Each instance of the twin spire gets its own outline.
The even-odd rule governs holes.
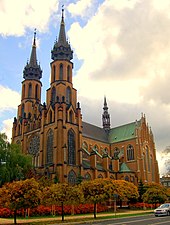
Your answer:
[[[58,41],[56,39],[56,43],[55,41],[53,48],[51,52],[51,58],[54,60],[67,60],[69,61],[73,59],[73,51],[71,49],[70,45],[67,40],[66,37],[65,29],[64,16],[64,10],[62,7],[62,16],[60,26],[59,36]]]
[[[34,37],[33,41],[31,54],[29,62],[27,62],[27,64],[24,69],[23,72],[23,78],[26,79],[31,79],[40,80],[42,76],[42,71],[40,66],[37,62],[36,47],[36,28],[34,32]]]

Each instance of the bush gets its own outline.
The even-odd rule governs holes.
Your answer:
[[[48,216],[52,215],[52,208],[53,207],[40,205],[40,206],[37,207],[29,210],[29,216]],[[94,205],[92,204],[79,204],[81,205],[74,206],[74,214],[82,214],[93,213],[94,207]],[[2,218],[6,218],[13,217],[13,211],[10,210],[6,208],[0,208],[0,217]],[[72,206],[67,205],[69,206],[64,206],[64,214],[67,215],[71,215],[73,210],[72,211]],[[61,215],[62,213],[62,211],[61,206],[54,206],[53,211],[55,215]],[[97,207],[97,212],[102,212],[107,211],[107,207],[100,204],[98,204]],[[23,210],[18,210],[17,213],[18,216],[24,217],[25,215],[25,211]]]
[[[138,202],[138,203],[129,204],[129,208],[132,209],[151,209],[155,208],[155,204],[151,204]],[[157,207],[161,204],[157,204],[156,207]]]

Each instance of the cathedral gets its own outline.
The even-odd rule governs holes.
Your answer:
[[[77,101],[77,91],[73,86],[72,78],[73,62],[73,52],[69,43],[66,38],[64,16],[64,10],[62,10],[62,14],[58,39],[55,42],[51,54],[52,63],[50,63],[51,71],[50,85],[46,92],[46,101],[42,105],[41,98],[41,93],[42,85],[41,81],[42,75],[42,71],[40,66],[37,62],[36,45],[36,32],[34,36],[30,58],[23,70],[23,75],[21,99],[21,103],[18,107],[17,117],[14,118],[12,133],[12,142],[21,145],[22,152],[32,156],[32,162],[36,173],[56,179],[60,182],[67,182],[71,184],[77,183],[79,179],[84,180],[91,180],[97,178],[103,178],[120,179],[132,182],[137,185],[139,181],[145,182],[155,182],[159,183],[159,175],[158,164],[156,158],[156,152],[153,134],[146,121],[145,115],[142,114],[139,120],[116,127],[111,128],[110,121],[110,117],[106,97],[104,97],[102,120],[103,127],[99,127],[88,123],[82,120],[81,104]]]

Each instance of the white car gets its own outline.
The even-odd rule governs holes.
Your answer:
[[[159,206],[159,207],[154,210],[154,215],[157,216],[168,215],[169,217],[170,213],[170,203],[166,203]]]

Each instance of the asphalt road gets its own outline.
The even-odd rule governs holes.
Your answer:
[[[85,225],[84,224],[88,225],[170,225],[170,216],[155,217],[154,215],[145,215],[143,216],[138,216],[132,217],[120,218],[104,220],[82,223],[82,224],[80,222],[79,225]]]

